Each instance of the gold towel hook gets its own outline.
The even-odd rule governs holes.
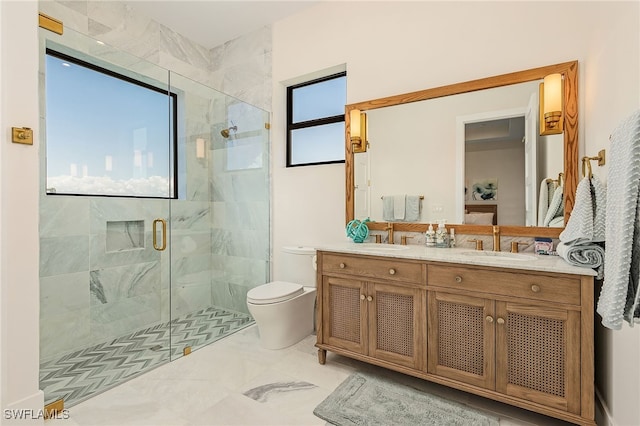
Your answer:
[[[591,157],[586,156],[582,158],[582,173],[583,177],[587,176],[586,169],[588,169],[588,176],[591,180],[592,176],[591,160],[598,160],[598,166],[602,166],[606,164],[605,149],[599,151],[597,156]]]
[[[582,176],[584,177],[588,176],[590,180],[592,177],[592,170],[591,166],[590,157],[583,157],[582,160]],[[586,173],[586,169],[588,169],[588,174]]]

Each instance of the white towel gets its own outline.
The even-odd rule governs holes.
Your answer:
[[[550,204],[546,215],[544,219],[543,226],[548,227],[551,221],[555,218],[564,214],[563,197],[563,186],[558,186],[555,190]]]
[[[551,180],[547,179],[543,179],[540,185],[539,193],[538,212],[538,226],[545,226],[544,223],[548,210],[550,201],[550,195],[554,193],[555,187],[555,183]]]
[[[569,263],[576,266],[585,267],[596,269],[598,279],[602,279],[603,275],[603,268],[605,256],[605,251],[600,245],[592,243],[576,244],[569,245],[561,242],[557,246],[556,250],[559,256]]]
[[[393,195],[394,206],[393,204],[394,212],[393,216],[395,220],[405,220],[406,199],[406,195]]]
[[[393,221],[395,220],[394,215],[394,197],[390,196],[384,196],[382,197],[383,201],[383,220],[388,221]]]
[[[587,176],[582,179],[578,185],[576,192],[575,203],[566,227],[560,235],[560,241],[568,245],[574,245],[605,241],[606,192],[604,186],[598,178],[594,175],[591,179]]]
[[[608,192],[606,206],[606,252],[604,272],[604,280],[596,311],[602,318],[602,325],[612,329],[620,329],[624,319],[631,325],[635,322],[640,322],[639,302],[640,298],[639,272],[640,267],[640,109],[628,117],[612,133],[608,157],[608,169],[607,182]]]

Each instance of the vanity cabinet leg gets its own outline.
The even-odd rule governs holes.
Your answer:
[[[319,364],[324,365],[326,362],[326,355],[327,351],[323,349],[318,349],[318,360]]]

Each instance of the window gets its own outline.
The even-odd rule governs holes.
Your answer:
[[[55,51],[47,48],[46,65],[46,194],[90,195],[161,198],[176,198],[176,133],[177,126],[176,95],[162,88],[163,82],[155,85],[137,80]]]
[[[345,162],[344,142],[345,138],[344,109],[346,102],[346,72],[337,74],[296,85],[287,88],[287,167]]]

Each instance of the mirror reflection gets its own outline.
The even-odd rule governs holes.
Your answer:
[[[370,217],[374,221],[434,223],[443,219],[450,223],[467,224],[560,227],[564,226],[561,179],[564,157],[564,135],[539,136],[538,94],[540,79],[522,83],[367,110],[369,151],[354,154],[354,212],[356,218]]]

